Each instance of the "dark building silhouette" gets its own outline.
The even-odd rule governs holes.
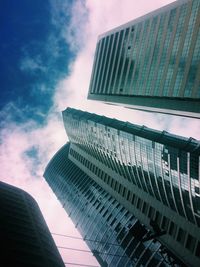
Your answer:
[[[200,38],[199,28],[200,24],[199,20],[200,16],[200,0],[179,0],[118,27],[99,36],[97,44],[93,67],[89,91],[88,98],[109,103],[122,105],[131,108],[145,111],[156,112],[200,118],[200,56],[199,52]]]
[[[59,253],[37,203],[28,193],[16,187],[0,182],[0,239],[1,243],[0,258],[0,266],[5,267],[63,267],[65,266]]]

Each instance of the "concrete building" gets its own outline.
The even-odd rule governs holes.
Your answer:
[[[168,250],[188,266],[200,266],[200,182],[199,178],[200,162],[200,142],[192,138],[189,139],[171,134],[165,131],[161,132],[142,126],[120,121],[78,110],[67,108],[63,113],[63,118],[66,131],[70,142],[69,159],[108,193],[115,199],[147,228],[153,232],[159,242]]]
[[[99,36],[96,49],[91,79],[88,97],[88,99],[102,101],[107,103],[123,105],[130,108],[153,112],[157,112],[191,117],[200,118],[200,33],[200,0],[179,0],[139,18],[105,33]]]
[[[40,210],[35,200],[26,192],[20,189],[2,182],[0,182],[0,239],[1,243],[0,258],[0,266],[5,267],[28,267],[42,267],[46,266],[51,267],[63,267],[65,266],[59,253],[44,219]]]

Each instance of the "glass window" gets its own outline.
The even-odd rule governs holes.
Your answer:
[[[177,241],[181,243],[182,244],[184,244],[186,233],[182,228],[179,228],[177,237]]]
[[[195,243],[196,239],[192,236],[189,234],[188,235],[186,243],[186,248],[191,251],[193,251],[195,247]]]
[[[155,209],[152,207],[149,208],[148,217],[152,219],[154,218]]]
[[[148,204],[144,201],[143,203],[142,212],[145,214],[147,214],[148,208]]]
[[[171,236],[175,236],[176,235],[177,225],[173,222],[171,221],[169,229],[169,233]]]
[[[200,242],[198,242],[195,255],[200,258]]]

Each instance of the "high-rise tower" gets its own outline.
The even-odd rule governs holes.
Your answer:
[[[44,219],[36,201],[26,192],[20,189],[2,182],[0,182],[0,239],[1,243],[0,256],[0,266],[7,267],[13,266],[14,267],[64,267],[64,264]]]
[[[161,132],[142,126],[120,121],[78,110],[67,108],[63,113],[63,118],[67,134],[70,141],[69,159],[83,171],[100,186],[113,197],[147,228],[153,231],[156,237],[167,249],[171,251],[188,266],[199,266],[200,262],[200,187],[199,175],[200,142],[191,138],[189,139],[164,132],[166,131]]]
[[[200,29],[200,0],[179,0],[119,27],[100,35],[97,44],[90,85],[88,98],[110,103],[123,105],[130,108],[147,111],[165,113],[200,118]]]
[[[80,232],[96,258],[102,267],[119,267],[124,266],[128,267],[135,266],[163,266],[161,267],[173,266],[170,262],[174,260],[174,266],[184,266],[181,262],[162,245],[159,241],[155,239],[152,233],[126,208],[121,203],[100,185],[102,184],[95,180],[95,177],[92,172],[88,175],[84,168],[78,162],[84,162],[86,166],[95,167],[94,163],[78,154],[71,148],[72,144],[68,143],[59,150],[51,160],[45,170],[44,177]]]

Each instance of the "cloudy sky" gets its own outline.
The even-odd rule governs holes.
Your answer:
[[[61,117],[61,111],[68,106],[109,116],[158,129],[167,131],[188,137],[200,138],[199,134],[200,124],[199,120],[171,116],[146,113],[98,103],[86,99],[91,72],[96,42],[98,35],[117,26],[169,3],[174,1],[170,0],[75,0],[33,0],[0,0],[0,109],[0,120],[1,126],[0,131],[0,150],[1,180],[24,189],[34,196],[38,203],[52,232],[70,235],[78,236],[77,232],[43,179],[44,168],[53,155],[67,140]],[[80,253],[60,250],[65,262],[73,262],[85,264],[98,265],[89,253]],[[56,243],[67,247],[86,248],[83,244],[75,239],[63,238],[56,238]],[[73,267],[72,263],[67,265]]]

